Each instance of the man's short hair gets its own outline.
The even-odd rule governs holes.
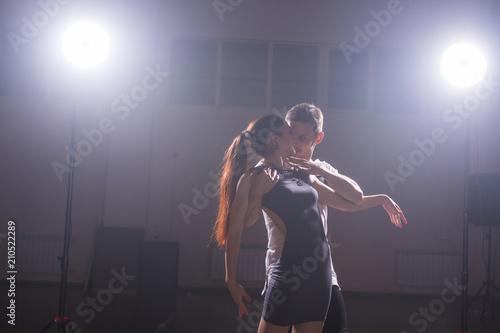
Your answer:
[[[320,109],[313,104],[305,103],[301,103],[296,105],[289,110],[286,115],[286,121],[289,122],[294,121],[298,121],[312,125],[312,127],[316,135],[322,132],[323,122],[323,115]]]

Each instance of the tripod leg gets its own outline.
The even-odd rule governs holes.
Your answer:
[[[491,281],[491,285],[495,291],[496,290],[500,295],[500,289],[492,282]]]
[[[489,284],[486,283],[487,289],[486,287],[485,297],[483,301],[483,303],[481,313],[481,319],[480,321],[482,326],[484,323],[484,318],[486,314],[486,304],[488,303],[489,295]]]
[[[51,320],[40,332],[40,333],[44,333],[46,332],[54,325],[55,321],[53,320]]]
[[[484,281],[481,287],[480,288],[473,297],[472,296],[467,305],[468,306],[470,306],[474,300],[475,299],[479,296],[481,292],[487,285],[487,281]]]

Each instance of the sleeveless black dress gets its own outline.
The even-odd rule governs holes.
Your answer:
[[[332,288],[330,252],[324,231],[318,207],[318,194],[311,184],[310,178],[308,174],[297,169],[287,170],[276,169],[279,175],[279,180],[271,190],[263,196],[262,206],[276,214],[283,222],[286,228],[286,236],[281,255],[269,277],[268,283],[263,306],[262,316],[267,322],[281,326],[289,326],[295,324],[312,321],[324,321],[328,310]],[[256,169],[263,169],[263,166],[257,166]]]

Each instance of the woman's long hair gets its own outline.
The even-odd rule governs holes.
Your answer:
[[[237,136],[226,151],[223,162],[221,177],[219,185],[219,206],[217,218],[213,230],[212,237],[220,248],[224,248],[226,244],[229,225],[230,209],[236,193],[236,188],[240,178],[248,169],[248,150],[245,141],[248,141],[250,146],[255,154],[262,158],[268,154],[268,142],[271,133],[281,135],[285,124],[284,120],[278,116],[272,115],[260,117],[249,124],[246,130]]]

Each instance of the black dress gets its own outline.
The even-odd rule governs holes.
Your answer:
[[[263,196],[262,206],[276,214],[286,227],[286,236],[281,256],[270,275],[264,302],[262,316],[267,322],[277,325],[285,326],[312,321],[324,321],[328,310],[332,286],[330,253],[327,240],[324,231],[318,207],[318,194],[311,184],[309,174],[295,169],[289,170],[277,169],[279,176],[279,180],[271,190]],[[261,170],[264,166],[257,166]]]

